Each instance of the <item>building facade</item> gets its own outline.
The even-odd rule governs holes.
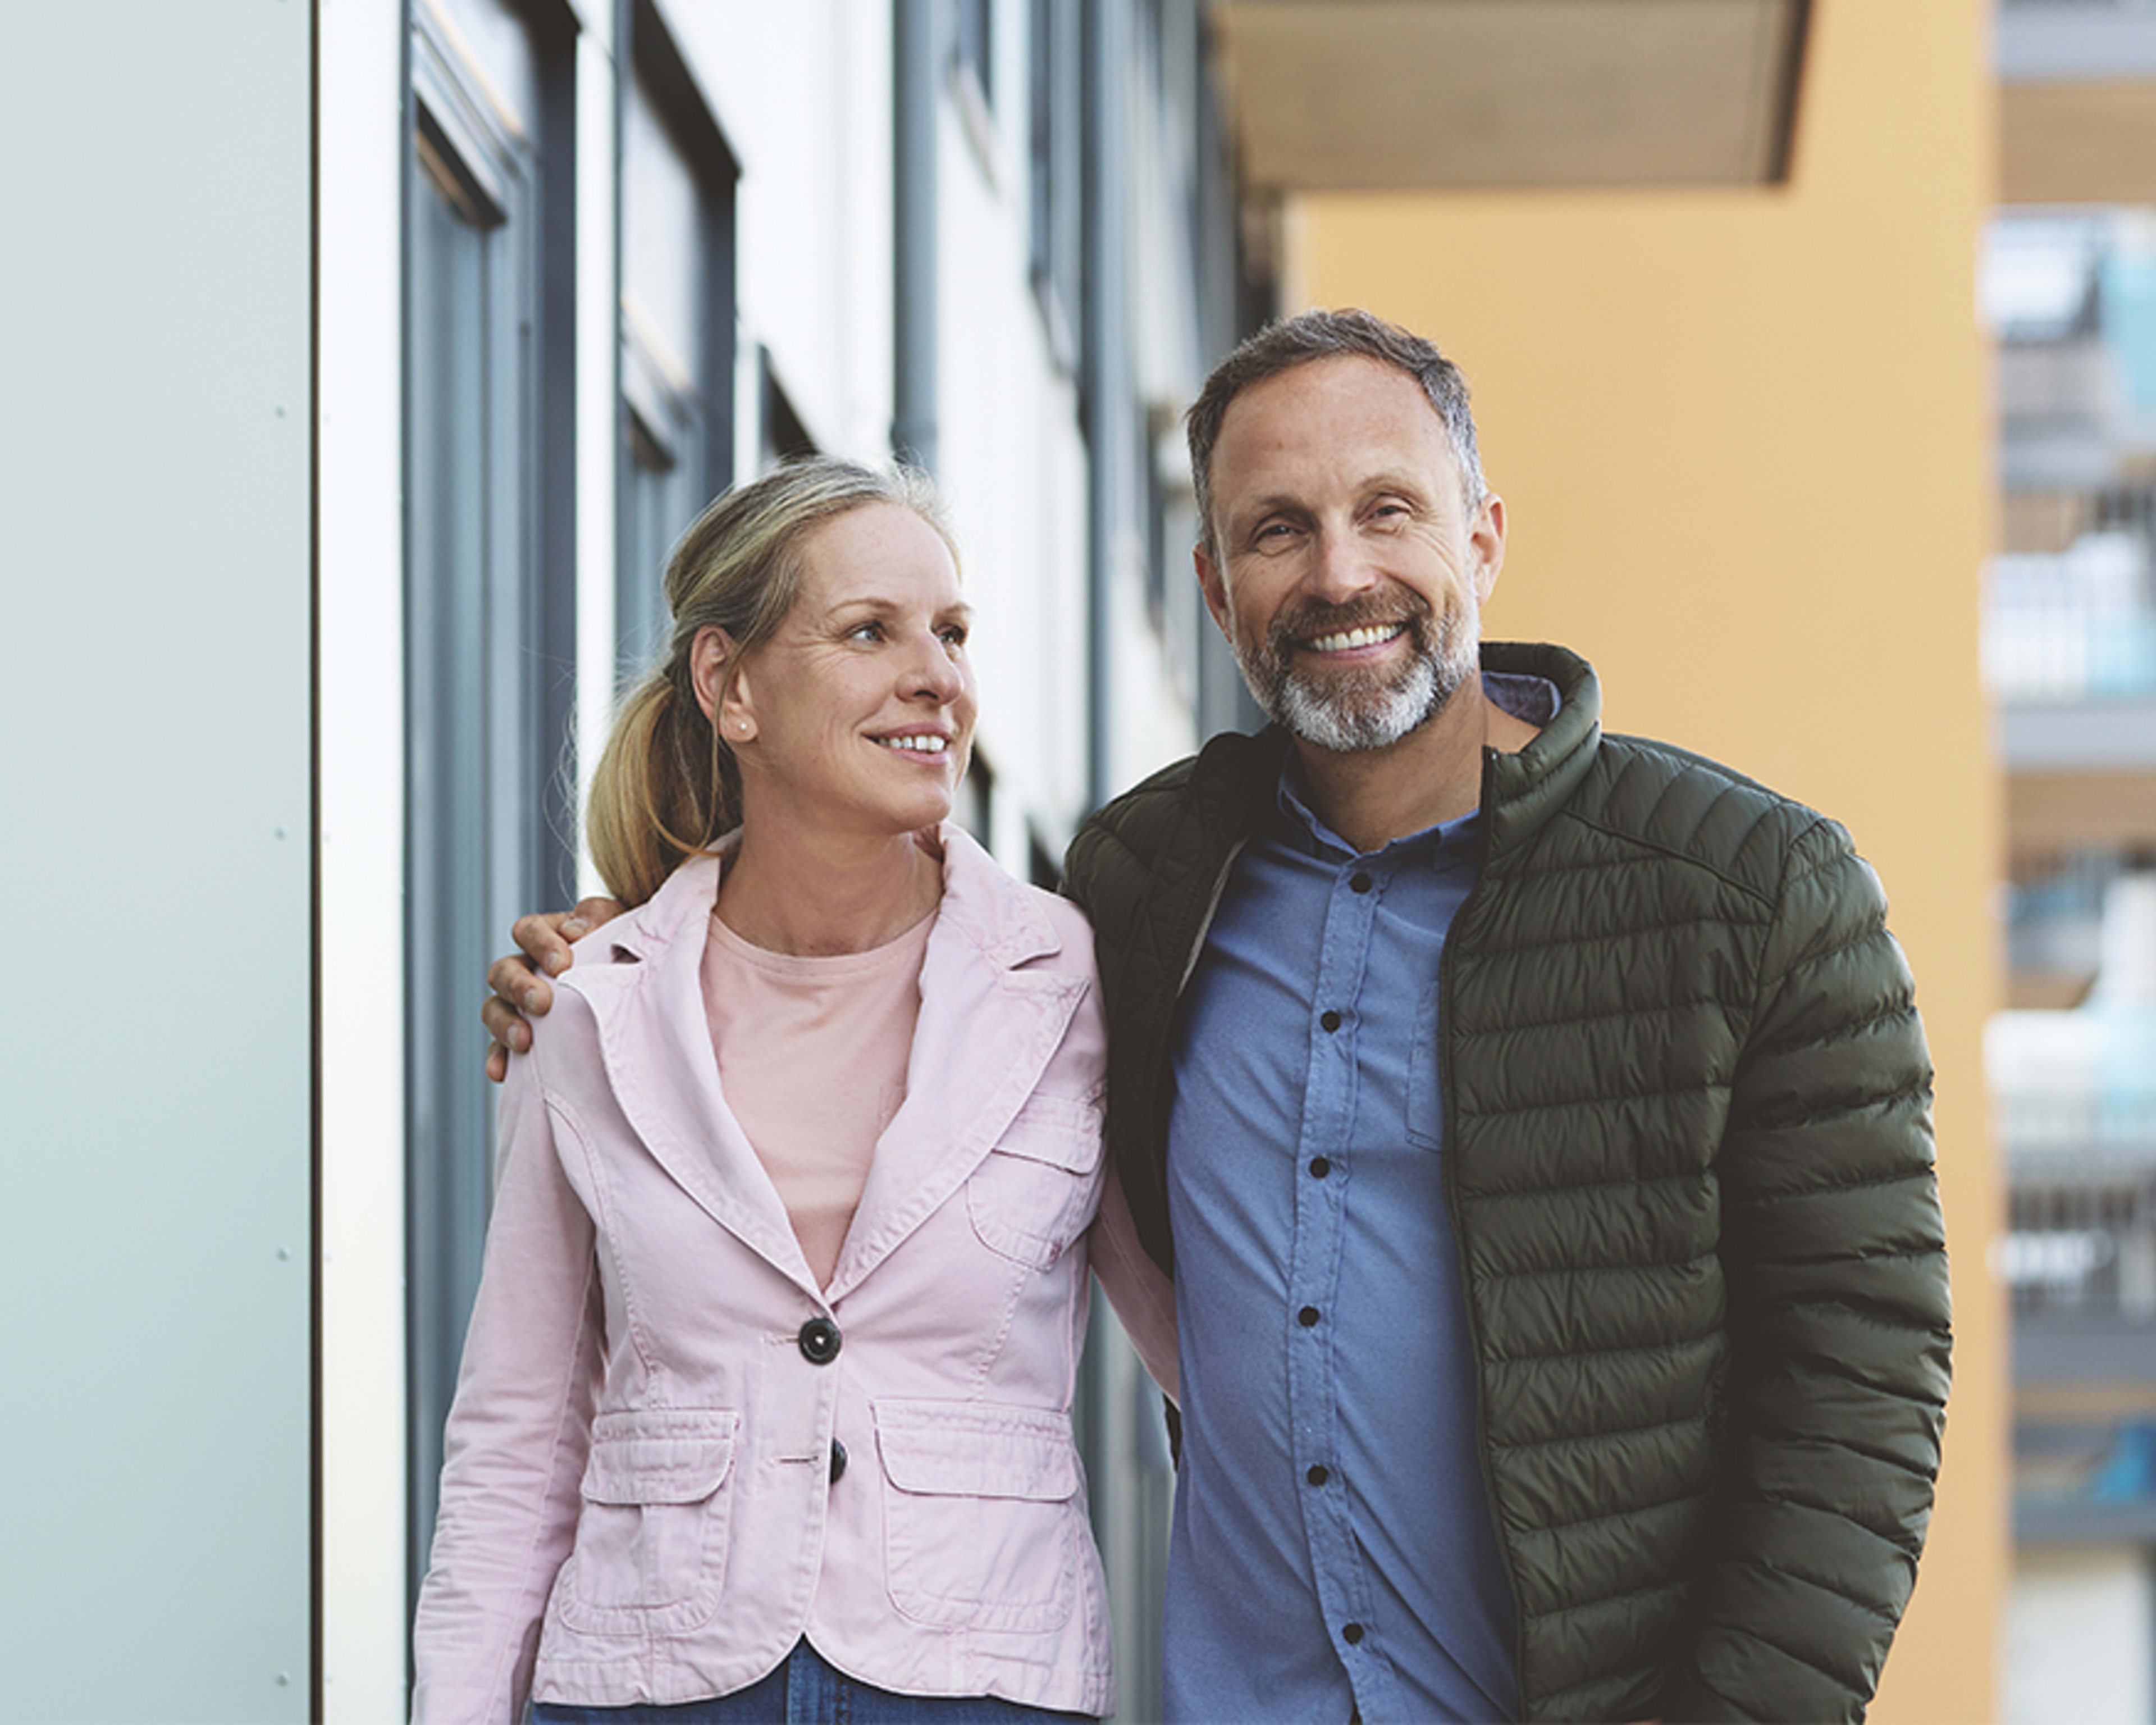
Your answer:
[[[7,137],[21,151],[87,126],[97,141],[4,197],[13,253],[52,264],[8,291],[12,566],[54,571],[34,621],[55,646],[134,618],[161,635],[110,655],[125,681],[181,653],[190,694],[77,729],[59,655],[10,689],[10,737],[59,736],[10,775],[18,831],[69,828],[105,757],[157,790],[61,844],[59,923],[96,933],[30,949],[54,975],[108,972],[140,934],[125,883],[138,866],[209,913],[158,962],[187,1009],[115,1081],[86,1050],[87,983],[10,1021],[25,1071],[3,1106],[31,1211],[74,1219],[16,1256],[10,1287],[55,1313],[23,1380],[67,1416],[13,1447],[47,1488],[10,1504],[8,1548],[52,1554],[8,1586],[10,1707],[29,1717],[387,1719],[404,1708],[409,1614],[433,1521],[441,1432],[485,1232],[493,1132],[476,1005],[512,916],[596,886],[576,839],[581,787],[619,691],[661,640],[658,575],[671,542],[716,490],[810,449],[930,467],[950,498],[976,629],[983,712],[962,819],[1014,873],[1052,883],[1068,835],[1096,799],[1240,716],[1238,685],[1185,578],[1193,518],[1178,416],[1269,285],[1245,271],[1209,21],[1198,0],[334,0],[153,9],[99,3],[9,15]],[[1080,1430],[1115,1600],[1127,1717],[1152,1709],[1169,1470],[1158,1399],[1103,1307],[1084,1369]],[[117,512],[97,508],[79,433],[103,419],[143,465]]]

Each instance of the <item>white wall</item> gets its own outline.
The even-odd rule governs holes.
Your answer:
[[[2143,1725],[2156,1714],[2156,1672],[2152,1672],[2151,1629],[2156,1629],[2156,1599],[2146,1555],[2135,1546],[2022,1546],[2015,1551],[2005,1660],[2005,1725]]]
[[[321,705],[321,1235],[323,1697],[331,1725],[362,1725],[403,1715],[408,1616],[405,1528],[403,629],[400,201],[408,142],[399,91],[404,31],[398,8],[326,0],[320,13],[323,65],[319,126],[321,270],[319,324]]]
[[[12,649],[0,685],[0,795],[15,921],[0,1007],[0,1117],[11,1219],[0,1281],[8,1318],[0,1523],[0,1708],[16,1718],[303,1720],[310,1702],[311,1082],[311,8],[295,3],[184,7],[74,0],[9,8],[0,65],[0,539]]]

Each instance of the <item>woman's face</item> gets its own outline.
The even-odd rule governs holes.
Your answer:
[[[798,819],[821,829],[886,834],[920,830],[948,816],[968,758],[978,697],[964,646],[970,620],[951,554],[941,535],[908,507],[870,503],[819,525],[801,543],[802,583],[795,603],[777,633],[717,680],[721,722],[742,769],[748,820]]]

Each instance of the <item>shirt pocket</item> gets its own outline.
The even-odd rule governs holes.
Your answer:
[[[1440,1151],[1442,1139],[1442,1105],[1439,1083],[1439,983],[1434,978],[1422,992],[1413,1023],[1413,1039],[1407,1050],[1406,1135],[1409,1142],[1425,1150]]]
[[[728,1484],[737,1445],[737,1414],[731,1410],[665,1409],[608,1413],[594,1420],[572,1554],[555,1590],[560,1616],[569,1628],[598,1634],[679,1634],[702,1625],[716,1610],[726,1563],[732,1494]]]
[[[896,1609],[912,1621],[937,1629],[1040,1634],[1062,1626],[1075,1607],[1082,1540],[1091,1537],[1077,1499],[1082,1476],[1066,1414],[1052,1409],[926,1400],[878,1400],[873,1407],[884,1480],[885,1537],[888,1589]]]
[[[984,1245],[1002,1256],[1042,1270],[1053,1266],[1091,1219],[1098,1196],[1097,1174],[1102,1157],[1102,1112],[1098,1104],[1073,1097],[1030,1096],[966,1183],[967,1207],[976,1234]]]

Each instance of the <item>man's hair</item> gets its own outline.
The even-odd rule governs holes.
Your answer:
[[[1486,495],[1466,378],[1435,345],[1414,332],[1358,309],[1320,310],[1274,321],[1241,343],[1214,368],[1186,418],[1187,434],[1197,502],[1206,549],[1218,557],[1209,465],[1226,412],[1235,398],[1251,386],[1297,367],[1324,359],[1355,357],[1368,358],[1405,373],[1420,386],[1445,429],[1460,475],[1466,508],[1471,517]]]

